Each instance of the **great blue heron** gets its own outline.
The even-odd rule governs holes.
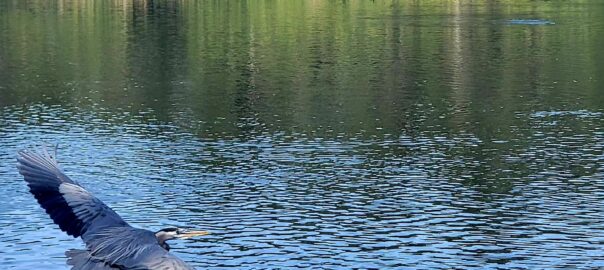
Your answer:
[[[177,228],[166,228],[156,232],[132,227],[110,208],[86,190],[82,186],[65,175],[60,169],[55,157],[44,148],[33,150],[25,150],[18,152],[18,169],[27,183],[30,191],[60,229],[73,237],[81,237],[86,245],[86,250],[71,250],[66,252],[68,259],[68,264],[72,266],[72,270],[108,270],[112,269],[151,270],[174,270],[195,269],[169,252],[169,247],[166,241],[171,239],[207,235],[207,231],[189,231]]]

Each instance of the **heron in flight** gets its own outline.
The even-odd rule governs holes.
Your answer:
[[[80,237],[86,245],[86,249],[67,251],[68,263],[75,270],[187,270],[195,269],[169,252],[169,246],[166,241],[178,238],[186,238],[209,234],[205,231],[190,231],[178,228],[166,228],[156,232],[132,227],[115,212],[76,182],[65,175],[60,169],[55,157],[44,148],[33,150],[25,150],[18,152],[18,170],[29,186],[29,190],[61,230],[74,237]]]

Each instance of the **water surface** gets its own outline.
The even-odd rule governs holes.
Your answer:
[[[59,143],[59,160],[67,174],[88,188],[135,226],[156,230],[170,225],[212,230],[208,237],[173,243],[174,252],[200,269],[553,269],[592,269],[604,266],[604,169],[604,81],[604,5],[599,1],[330,1],[7,1],[0,1],[0,199],[0,263],[3,269],[67,269],[63,251],[83,245],[60,232],[29,194],[15,167],[16,151],[37,142]],[[544,21],[553,23],[509,24],[509,20]]]

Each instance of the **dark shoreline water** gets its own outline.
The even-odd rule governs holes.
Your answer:
[[[602,75],[604,71],[604,5],[598,1],[488,1],[470,4],[445,1],[239,1],[0,1],[0,152],[0,198],[6,198],[0,210],[0,265],[6,269],[67,269],[63,252],[82,244],[63,235],[35,203],[15,169],[15,152],[35,142],[59,143],[59,160],[68,174],[86,186],[135,226],[156,229],[170,225],[198,227],[212,231],[212,236],[173,244],[174,252],[201,269],[348,269],[352,268],[441,269],[591,269],[602,267],[604,176],[604,108]],[[556,24],[511,24],[508,20],[547,20]]]

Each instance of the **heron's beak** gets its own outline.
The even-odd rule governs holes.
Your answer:
[[[186,239],[198,236],[202,236],[210,234],[210,232],[206,231],[187,231],[178,235],[178,238],[182,239]]]

